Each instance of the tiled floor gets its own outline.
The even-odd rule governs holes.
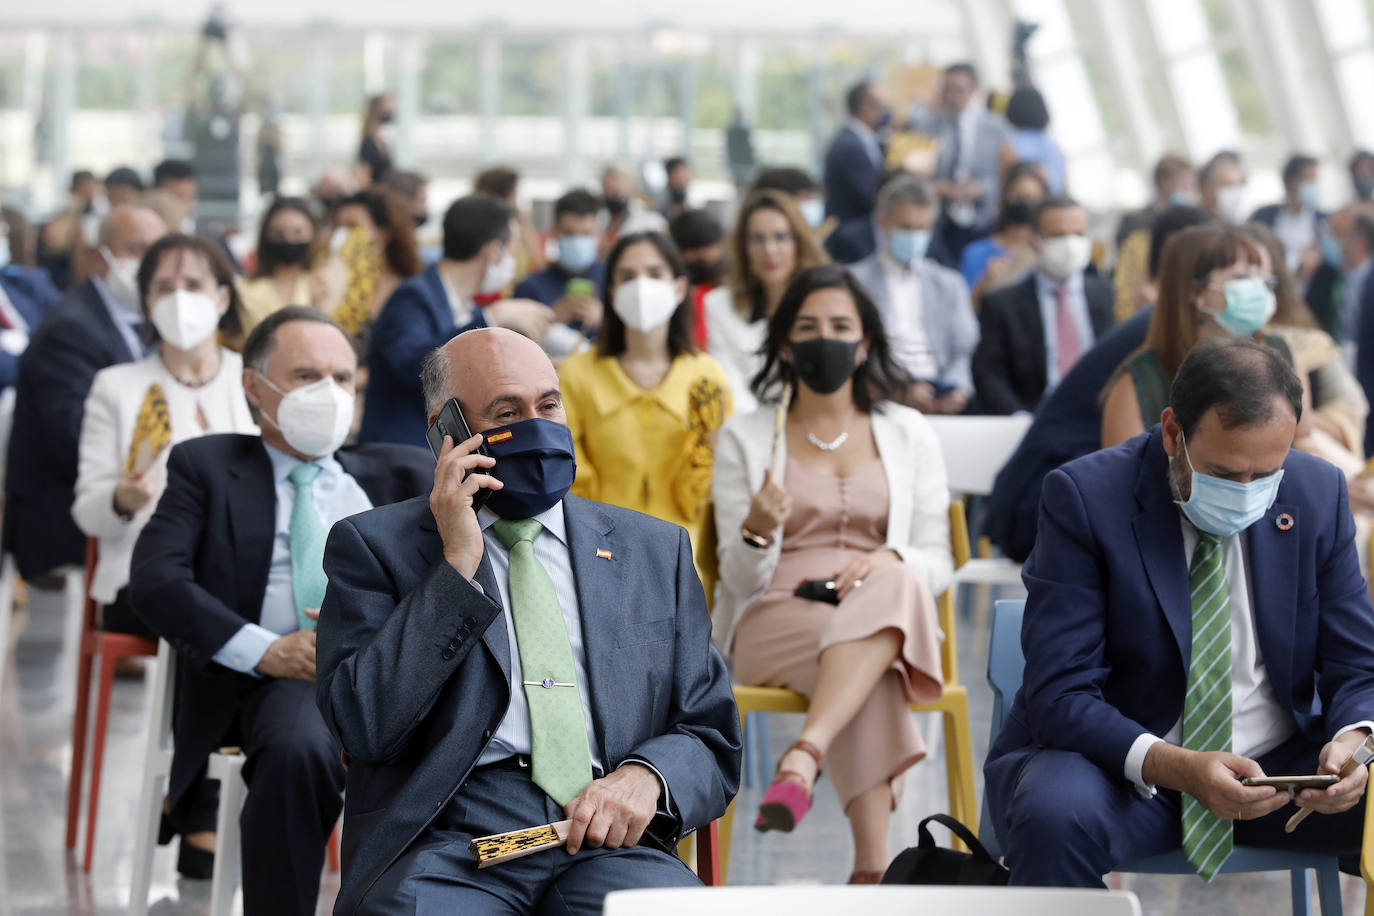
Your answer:
[[[14,645],[0,692],[0,914],[112,914],[125,912],[131,868],[132,833],[143,747],[146,688],[142,681],[119,682],[115,688],[93,872],[86,875],[63,845],[66,782],[69,767],[74,665],[72,630],[74,605],[64,613],[59,607],[16,616],[11,640]],[[849,832],[832,790],[824,782],[817,793],[817,807],[795,835],[757,834],[749,826],[762,789],[757,783],[740,794],[731,864],[730,883],[839,883],[846,878],[851,868]],[[1210,888],[1191,878],[1124,876],[1120,885],[1137,892],[1147,914],[1288,914],[1288,877],[1272,874],[1223,877]],[[890,836],[893,853],[915,842],[916,824],[923,815],[946,808],[942,749],[937,739],[930,744],[931,757],[910,771],[906,795],[893,820]],[[983,680],[987,633],[965,615],[959,632],[961,664],[970,691],[975,755],[980,759],[985,754],[991,699]],[[209,883],[177,880],[173,847],[158,850],[153,873],[153,914],[207,914]],[[770,763],[795,736],[801,717],[770,716]],[[1359,913],[1363,905],[1363,885],[1348,879],[1345,888],[1345,912]],[[338,884],[334,876],[326,874],[319,912],[328,913]],[[928,739],[939,737],[934,717],[922,728]]]

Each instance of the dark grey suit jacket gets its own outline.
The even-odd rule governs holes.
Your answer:
[[[344,519],[332,528],[324,559],[329,585],[318,626],[318,703],[348,757],[342,882],[335,913],[354,913],[370,888],[455,796],[510,705],[510,653],[497,584],[485,556],[474,586],[443,559],[443,544],[425,497]],[[737,713],[725,665],[710,643],[710,620],[686,532],[680,527],[634,512],[568,496],[564,501],[571,561],[580,607],[597,748],[610,770],[632,756],[645,759],[664,776],[676,816],[653,826],[644,841],[670,850],[682,835],[719,817],[739,787],[741,744]]]

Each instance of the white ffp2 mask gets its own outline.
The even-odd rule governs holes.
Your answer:
[[[355,396],[338,385],[331,377],[283,393],[259,371],[258,375],[269,388],[283,395],[275,419],[268,417],[265,411],[260,414],[265,421],[278,428],[289,446],[302,454],[314,458],[323,457],[334,453],[346,441],[354,416]]]

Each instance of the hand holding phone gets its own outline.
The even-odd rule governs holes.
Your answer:
[[[840,601],[835,581],[831,579],[824,580],[820,579],[806,580],[799,584],[794,591],[794,596],[808,600],[818,601],[838,605]]]
[[[471,435],[456,399],[449,399],[428,431],[427,438],[437,458],[434,486],[430,495],[430,505],[443,545],[445,559],[462,575],[470,580],[475,575],[484,551],[482,531],[476,514],[491,491],[502,488],[502,482],[486,473],[495,465],[495,459],[487,454],[484,440]]]

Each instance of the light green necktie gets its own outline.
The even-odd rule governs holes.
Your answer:
[[[1232,751],[1232,670],[1229,589],[1222,563],[1221,538],[1201,531],[1190,567],[1190,586],[1192,610],[1192,648],[1183,715],[1182,746],[1192,751]],[[1201,878],[1209,882],[1233,851],[1233,821],[1216,817],[1191,795],[1182,795],[1183,848],[1187,860]]]
[[[533,542],[543,528],[535,519],[494,521],[492,529],[509,552],[509,589],[524,686],[529,708],[531,729],[532,780],[561,806],[578,796],[593,778],[588,738],[569,635],[552,580],[534,553]]]
[[[317,623],[304,615],[305,608],[320,609],[328,582],[322,564],[327,531],[316,508],[313,492],[313,482],[322,470],[317,464],[300,464],[291,470],[288,477],[295,487],[295,498],[290,519],[289,534],[293,596],[300,630],[314,629]]]

